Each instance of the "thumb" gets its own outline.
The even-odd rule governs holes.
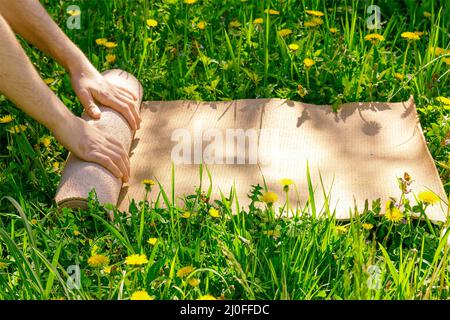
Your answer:
[[[95,119],[99,119],[101,116],[101,112],[98,106],[95,102],[90,92],[86,90],[82,90],[79,95],[79,99],[85,110],[87,114],[91,117]]]

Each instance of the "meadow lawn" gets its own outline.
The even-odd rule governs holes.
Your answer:
[[[448,299],[450,276],[447,223],[411,219],[411,213],[425,213],[428,207],[440,201],[428,193],[418,194],[419,205],[412,205],[404,198],[410,176],[399,177],[399,192],[389,204],[371,198],[364,213],[347,222],[337,222],[330,211],[320,212],[315,208],[313,187],[300,191],[309,194],[309,201],[298,208],[295,219],[280,218],[263,186],[248,186],[249,196],[253,201],[249,208],[238,208],[235,198],[208,199],[208,186],[192,191],[182,207],[174,205],[172,190],[162,190],[150,181],[141,187],[148,189],[148,201],[130,205],[129,215],[99,205],[92,195],[87,211],[57,210],[53,199],[67,153],[44,127],[25,115],[0,94],[0,299]],[[190,0],[98,0],[74,1],[42,0],[49,13],[100,71],[118,67],[135,74],[145,87],[144,100],[174,100],[183,99],[219,101],[247,98],[281,98],[317,104],[332,104],[337,110],[342,103],[357,101],[403,101],[414,95],[425,136],[447,193],[450,189],[450,3],[445,0],[314,1]],[[68,74],[53,61],[24,42],[27,53],[47,84],[75,114],[81,114],[82,108],[72,91]],[[370,4],[380,6],[381,29],[368,30],[368,22],[374,22],[367,10]],[[81,17],[81,29],[69,29],[66,21]],[[115,223],[108,221],[106,210],[115,211]],[[291,181],[284,181],[286,192],[293,191]],[[67,12],[68,5],[78,5],[80,9]],[[208,175],[207,168],[201,167],[198,175]]]

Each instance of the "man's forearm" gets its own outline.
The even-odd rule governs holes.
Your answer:
[[[90,65],[89,61],[82,52],[62,31],[47,13],[38,0],[0,0],[0,12],[14,31],[41,50],[53,57],[56,61],[68,71],[72,73],[78,71],[82,68]]]
[[[125,89],[108,82],[90,62],[80,49],[69,39],[47,13],[38,0],[0,0],[0,12],[12,29],[37,47],[51,56],[70,73],[71,83],[76,94],[87,113],[94,119],[99,119],[101,114],[98,104],[112,108],[123,115],[133,130],[138,129],[140,120],[135,103],[137,98]]]
[[[43,124],[52,131],[58,131],[62,125],[66,125],[75,117],[48,87],[39,76],[20,45],[11,29],[0,13],[0,91],[25,112]]]

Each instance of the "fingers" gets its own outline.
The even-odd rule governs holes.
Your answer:
[[[67,148],[82,160],[96,163],[102,166],[111,172],[114,176],[126,182],[130,179],[130,163],[128,155],[128,152],[118,140],[110,136],[106,135],[99,129],[85,121],[75,117],[74,126],[72,129],[67,131],[68,135],[67,140],[69,142]]]
[[[109,157],[114,163],[114,165],[118,167],[119,168],[122,175],[122,179],[124,182],[128,182],[130,174],[130,169],[127,155],[116,149],[112,148],[105,148],[101,151],[103,151],[105,155]]]
[[[116,88],[126,95],[128,96],[135,101],[139,100],[138,99],[138,97],[131,91],[124,87],[118,86],[116,84]]]
[[[132,130],[138,130],[137,120],[134,115],[132,109],[134,109],[134,106],[131,106],[125,102],[124,102],[117,97],[109,93],[103,93],[100,97],[99,102],[104,105],[114,109],[122,115],[126,119],[130,126]]]
[[[141,118],[136,106],[136,103],[132,101],[128,98],[123,95],[120,95],[120,93],[117,97],[120,101],[128,105],[131,110],[135,120],[137,124],[138,129],[140,128]]]
[[[81,103],[86,111],[87,114],[94,119],[100,119],[101,115],[101,112],[99,108],[94,101],[93,97],[92,96],[89,91],[85,90],[82,90],[79,95],[79,99]]]
[[[122,172],[119,168],[113,161],[111,158],[104,154],[99,152],[94,152],[92,155],[92,161],[104,167],[111,172],[115,176],[120,179],[124,176]]]
[[[124,148],[121,143],[116,140],[116,139],[108,137],[105,138],[113,145],[107,147],[110,149],[114,152],[120,156],[122,161],[125,166],[126,172],[129,178],[130,174],[130,162],[129,158],[128,153]]]
[[[123,147],[110,143],[109,145],[105,145],[99,150],[92,153],[92,158],[90,160],[104,167],[108,170],[118,178],[123,180],[123,182],[128,182],[130,175],[130,164],[128,156]]]
[[[120,100],[125,103],[127,103],[130,107],[136,120],[139,129],[141,120],[139,112],[138,107],[136,104],[138,98],[137,98],[135,94],[126,88],[117,85],[115,86],[119,93],[118,98]]]

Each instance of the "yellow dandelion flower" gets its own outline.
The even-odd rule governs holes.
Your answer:
[[[134,292],[130,298],[130,300],[154,300],[154,297],[150,296],[146,291],[142,290]]]
[[[52,167],[55,169],[59,169],[60,165],[61,164],[57,161],[56,161],[52,163]]]
[[[371,230],[373,227],[373,225],[369,223],[363,223],[362,226],[365,230]]]
[[[288,47],[289,49],[293,51],[297,51],[299,49],[299,45],[295,43],[291,43],[293,44],[289,44]]]
[[[198,1],[196,0],[184,0],[184,3],[190,5],[194,4]]]
[[[81,233],[77,230],[74,230],[73,233],[74,236],[79,236],[80,234]]]
[[[399,80],[403,80],[404,79],[404,75],[401,73],[396,73],[395,72],[394,77]]]
[[[404,216],[400,209],[395,206],[391,201],[387,201],[386,206],[386,210],[385,217],[390,221],[394,222],[398,222],[402,220]]]
[[[436,55],[441,56],[444,54],[450,53],[450,50],[446,50],[442,48],[437,47],[436,50]]]
[[[110,64],[111,64],[115,63],[116,59],[116,55],[114,54],[107,54],[106,57],[106,61]]]
[[[324,23],[323,19],[319,18],[315,17],[317,18],[314,18],[310,21],[312,22],[316,25],[322,25]]]
[[[54,78],[46,78],[48,79],[44,79],[44,82],[48,85],[52,84],[56,81],[55,80]]]
[[[445,105],[450,105],[450,99],[442,96],[438,96],[440,97],[435,98],[435,100]]]
[[[312,67],[315,63],[314,60],[313,60],[309,58],[305,58],[303,62],[306,68],[308,69]]]
[[[191,212],[187,211],[185,213],[184,211],[181,215],[181,217],[187,219],[191,217]]]
[[[439,202],[440,200],[440,199],[436,194],[431,191],[423,191],[418,194],[418,199],[424,203],[433,205]]]
[[[261,200],[267,204],[272,204],[278,201],[278,195],[276,193],[268,191],[269,192],[266,192],[262,195]]]
[[[42,140],[40,141],[42,145],[46,148],[48,148],[50,146],[51,142],[51,138],[47,136],[40,139]]]
[[[347,233],[348,230],[347,229],[345,226],[336,226],[335,229],[338,234],[343,234]]]
[[[220,214],[218,210],[214,208],[210,208],[209,211],[209,215],[214,218],[219,218],[220,216]]]
[[[157,238],[149,238],[147,242],[149,244],[153,246],[156,245],[156,244],[158,240]]]
[[[214,296],[207,294],[208,295],[203,295],[196,300],[217,300]]]
[[[377,33],[374,33],[366,35],[364,39],[367,41],[371,41],[374,44],[378,43],[376,42],[381,42],[385,40],[384,36],[381,35]]]
[[[421,39],[419,38],[421,37],[417,34],[413,32],[403,32],[401,35],[402,38],[413,41]]]
[[[148,260],[145,254],[134,254],[127,257],[126,256],[125,263],[128,265],[142,265],[148,263]]]
[[[82,13],[81,12],[80,10],[67,10],[67,13],[71,16],[73,17],[78,16]]]
[[[27,126],[25,125],[16,125],[12,127],[7,130],[9,132],[13,134],[17,134],[23,132],[27,129]]]
[[[147,26],[151,28],[158,26],[158,22],[154,19],[148,19],[146,22]]]
[[[316,27],[323,24],[323,20],[320,18],[313,18],[312,20],[308,21],[307,20],[304,24],[305,27]]]
[[[239,21],[235,20],[234,20],[230,22],[230,27],[233,28],[237,28],[241,27],[241,23]]]
[[[253,24],[259,25],[257,24],[263,24],[264,21],[263,18],[257,18],[253,20]]]
[[[314,23],[315,22],[310,21],[306,21],[304,24],[305,27],[315,27],[318,25]]]
[[[444,63],[445,63],[450,66],[450,56],[449,58],[445,58],[443,59]]]
[[[292,179],[284,178],[279,181],[279,182],[282,187],[290,186],[290,185],[294,184],[294,181]]]
[[[437,56],[443,55],[449,52],[450,52],[450,51],[444,49],[439,47],[430,47],[430,52],[434,53]]]
[[[278,31],[278,35],[281,37],[285,37],[291,34],[292,34],[292,30],[290,29],[282,29]]]
[[[100,39],[96,39],[96,44],[99,45],[103,46],[109,41],[105,38],[98,38]]]
[[[148,186],[152,186],[156,184],[156,182],[154,180],[150,179],[144,179],[142,182],[143,185]]]
[[[108,41],[108,42],[105,43],[104,46],[109,49],[112,49],[118,46],[117,43]]]
[[[191,266],[186,266],[179,269],[176,274],[179,278],[185,277],[192,273],[194,270],[195,269]]]
[[[204,21],[200,21],[197,25],[197,27],[201,30],[205,30],[206,26],[206,22]]]
[[[111,266],[107,266],[102,269],[103,273],[107,274],[111,274],[112,270],[112,267]]]
[[[268,13],[270,14],[268,15],[279,15],[280,13],[281,12],[273,9],[271,9],[267,10],[267,9],[263,12]]]
[[[109,261],[108,257],[104,256],[106,255],[99,254],[95,254],[97,255],[93,255],[88,259],[88,263],[91,267],[95,267],[95,268],[99,267],[103,267],[107,265],[108,265]]]
[[[200,279],[196,278],[191,278],[188,280],[188,284],[193,287],[197,287],[200,283],[201,282]]]
[[[12,122],[15,118],[15,116],[11,115],[7,115],[0,117],[0,124],[6,124]]]
[[[36,225],[37,225],[38,221],[36,219],[32,219],[31,222],[31,224]]]
[[[340,31],[336,28],[330,28],[329,31],[334,34],[338,33]]]
[[[306,10],[305,12],[306,14],[318,17],[320,17],[324,16],[324,13],[320,11],[312,10]]]

